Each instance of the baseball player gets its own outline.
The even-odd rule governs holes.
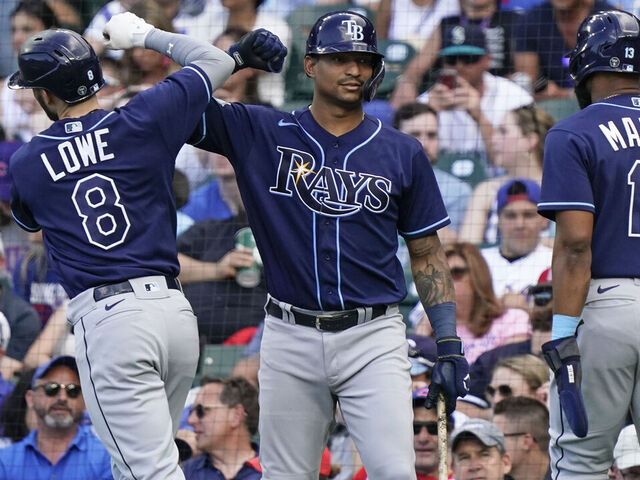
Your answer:
[[[637,333],[640,329],[640,199],[636,182],[640,180],[640,23],[636,17],[624,11],[610,10],[592,14],[579,26],[576,45],[569,55],[569,65],[581,111],[557,124],[550,131],[546,139],[541,198],[538,209],[541,214],[556,221],[556,234],[552,264],[553,312],[552,340],[542,346],[544,357],[554,372],[550,393],[550,458],[553,479],[604,479],[613,459],[612,450],[630,409],[639,427],[640,391],[637,387],[640,347]]]
[[[95,94],[105,84],[96,54],[82,36],[68,30],[46,30],[25,41],[19,55],[19,70],[8,81],[10,88],[30,88],[42,108],[55,123],[24,146],[12,157],[12,212],[19,224],[28,231],[42,230],[49,261],[69,296],[68,317],[75,329],[77,363],[86,402],[95,430],[111,455],[115,479],[185,479],[178,465],[178,452],[173,440],[198,359],[197,321],[177,279],[178,267],[175,238],[176,214],[171,188],[176,154],[199,121],[214,91],[240,65],[279,69],[286,49],[268,31],[254,31],[230,49],[236,59],[208,44],[155,29],[131,13],[114,16],[105,27],[106,46],[117,50],[143,46],[165,54],[184,67],[152,88],[138,94],[125,107],[111,112],[101,110]]]
[[[436,231],[449,223],[432,169],[418,140],[382,125],[380,121],[363,113],[363,101],[372,100],[384,74],[383,56],[378,52],[374,26],[366,17],[350,12],[333,12],[320,17],[308,35],[303,70],[315,82],[312,105],[292,113],[236,103],[212,102],[207,109],[204,122],[191,139],[198,146],[227,156],[236,170],[237,180],[264,267],[269,293],[260,362],[260,456],[265,480],[316,479],[337,402],[371,479],[382,480],[415,479],[412,424],[411,384],[405,328],[397,305],[406,293],[402,267],[396,257],[398,231],[406,238],[417,288],[436,333],[438,361],[434,366],[428,406],[434,405],[439,392],[444,393],[449,413],[454,409],[457,396],[465,394],[468,368],[456,331],[453,284]]]

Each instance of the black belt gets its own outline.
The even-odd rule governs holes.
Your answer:
[[[340,311],[335,313],[314,315],[305,313],[292,306],[290,314],[294,317],[295,324],[315,328],[322,331],[335,332],[347,329],[357,325],[359,316],[358,309]],[[269,315],[287,320],[282,309],[273,299],[269,299],[265,309]],[[387,313],[387,305],[376,305],[371,307],[372,311],[371,316],[371,320]]]
[[[115,295],[126,293],[131,293],[134,291],[132,286],[128,280],[119,283],[102,285],[94,288],[93,293],[93,297],[96,302]],[[181,285],[178,279],[173,277],[164,277],[168,288],[182,291]]]

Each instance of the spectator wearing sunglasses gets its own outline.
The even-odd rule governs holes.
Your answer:
[[[112,479],[110,457],[101,442],[93,434],[90,427],[81,425],[84,416],[85,406],[75,359],[69,356],[60,356],[53,359],[37,368],[31,380],[31,387],[25,394],[26,405],[35,411],[38,426],[19,442],[0,450],[0,479],[25,480],[35,478],[56,478],[63,479],[80,478],[90,480],[103,480]]]
[[[540,358],[531,354],[524,354],[501,359],[495,365],[490,383],[486,389],[486,395],[493,405],[508,397],[515,396],[522,396],[536,399],[544,403],[547,401],[548,393],[544,387],[549,381],[549,370],[545,362]]]
[[[435,409],[426,409],[424,405],[430,387],[426,386],[413,392],[412,396],[414,417],[413,425],[414,437],[414,447],[416,458],[416,468],[417,480],[438,480],[438,475],[439,458],[437,429],[437,414]],[[353,478],[353,480],[366,480],[368,479],[364,466]],[[449,433],[453,430],[454,424],[454,420],[453,416],[447,416],[447,432]]]
[[[526,178],[515,178],[504,183],[497,192],[497,204],[499,241],[498,245],[482,249],[481,251],[490,269],[495,293],[505,308],[520,308],[527,309],[527,288],[535,282],[540,273],[551,266],[552,249],[542,243],[541,233],[548,225],[548,220],[537,213],[537,204],[540,198],[540,186],[536,181]]]
[[[502,432],[505,438],[506,451],[510,455],[512,464],[511,475],[518,480],[546,480],[550,478],[548,446],[550,439],[548,431],[549,425],[549,413],[547,407],[537,399],[519,396],[505,398],[497,403],[494,408],[493,422]]]
[[[520,309],[504,309],[494,293],[490,271],[485,260],[477,247],[469,243],[450,244],[444,247],[453,280],[456,297],[456,312],[457,334],[464,340],[465,355],[471,366],[481,354],[502,345],[524,341],[530,338],[531,332],[528,313]],[[411,313],[410,318],[422,316],[417,329],[423,336],[432,334],[422,308],[418,304]]]
[[[252,437],[258,432],[258,390],[242,377],[231,377],[226,379],[212,378],[204,380],[195,400],[187,421],[194,429],[197,447],[203,454],[184,462],[183,467],[186,480],[214,480],[230,479],[257,480],[262,477],[257,460],[257,446],[252,443]]]
[[[440,147],[444,154],[440,156],[439,166],[473,186],[483,180],[491,173],[488,167],[487,152],[495,128],[499,125],[506,113],[516,108],[532,103],[533,99],[527,91],[512,81],[489,73],[490,55],[486,46],[485,33],[481,26],[469,23],[451,26],[445,31],[440,56],[446,69],[432,88],[417,99],[421,102],[427,103],[438,112],[439,125]]]

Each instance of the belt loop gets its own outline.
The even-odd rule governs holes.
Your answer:
[[[372,317],[372,307],[359,307],[357,308],[358,316],[358,323],[359,325],[364,323],[370,321]]]
[[[295,324],[295,319],[294,315],[291,310],[292,309],[292,305],[287,303],[278,301],[278,305],[281,309],[283,313],[283,320],[290,324]]]

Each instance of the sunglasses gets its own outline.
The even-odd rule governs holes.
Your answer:
[[[469,268],[467,267],[454,267],[450,269],[451,275],[454,280],[459,280],[463,278],[468,272],[469,274]]]
[[[198,419],[202,419],[206,414],[210,410],[215,408],[226,407],[226,405],[208,405],[197,404],[193,405],[190,412],[195,414]]]
[[[547,306],[553,298],[552,287],[545,287],[537,289],[530,289],[528,294],[530,299],[532,299],[535,306],[542,307]]]
[[[508,397],[512,396],[513,392],[510,386],[508,385],[499,385],[497,388],[490,385],[486,387],[485,391],[488,396],[492,397],[495,395],[496,391],[500,393],[500,395],[504,397]]]
[[[480,61],[483,55],[449,55],[443,57],[445,65],[455,66],[459,61],[466,65],[471,65],[475,64]]]
[[[413,426],[414,435],[419,435],[423,428],[426,428],[429,435],[435,436],[438,432],[438,427],[437,422],[433,421],[426,422],[422,422],[414,421]],[[452,425],[448,420],[446,424],[447,428],[447,432],[452,432]]]
[[[76,398],[80,395],[81,391],[80,385],[74,384],[60,384],[56,382],[51,382],[37,386],[33,389],[43,388],[45,395],[52,397],[57,396],[61,389],[65,390],[68,397],[71,398]]]

